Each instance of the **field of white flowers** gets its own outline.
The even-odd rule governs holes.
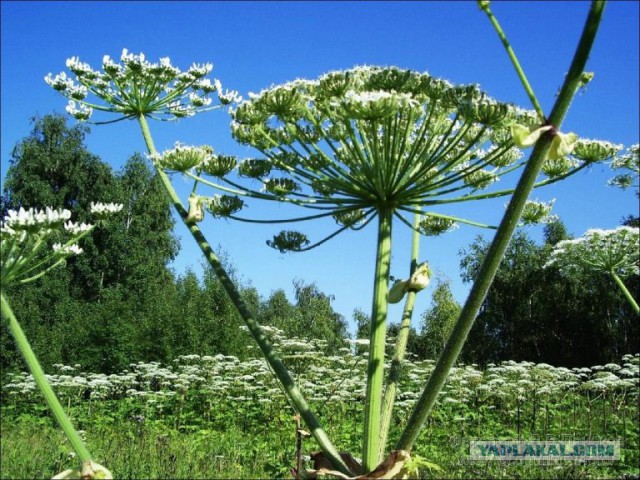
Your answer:
[[[226,478],[281,477],[294,460],[295,431],[294,412],[262,358],[242,360],[231,356],[193,355],[178,357],[170,366],[152,362],[131,364],[128,370],[110,375],[85,372],[80,365],[56,365],[48,379],[77,424],[88,433],[87,441],[107,459],[117,463],[117,470],[132,478],[148,475],[178,478],[193,475],[194,465],[200,465],[201,478]],[[620,476],[637,475],[640,380],[640,354],[622,356],[620,363],[572,369],[539,363],[509,361],[480,368],[476,365],[457,365],[452,372],[415,451],[443,467],[448,478],[466,478],[470,476],[532,476],[548,478]],[[336,356],[325,355],[321,342],[284,338],[278,329],[265,328],[328,430],[345,449],[357,449],[366,383],[366,340],[349,340]],[[14,478],[11,472],[30,473],[37,477],[64,468],[69,449],[54,426],[30,373],[8,373],[2,386],[3,478]],[[481,468],[465,460],[470,439],[535,439],[619,440],[623,459],[619,465],[585,464],[560,465],[542,470],[539,465],[486,465]],[[394,442],[436,362],[405,360],[390,440]],[[31,455],[37,452],[44,459],[38,468],[30,464]],[[311,440],[304,441],[306,454],[317,448]],[[31,449],[25,457],[14,452],[23,448]]]
[[[590,411],[593,403],[604,401],[612,411],[636,416],[640,381],[640,354],[622,356],[621,363],[572,369],[539,363],[508,361],[481,369],[476,365],[460,365],[454,368],[439,399],[439,404],[456,413],[453,419],[457,422],[478,421],[479,412],[490,409],[518,433],[527,422],[543,435],[566,433],[550,431],[550,413],[568,417],[562,424],[564,428],[578,427],[570,421],[576,418],[575,410],[585,408],[592,418],[605,423],[607,418]],[[87,401],[134,400],[150,415],[161,415],[164,410],[171,410],[175,403],[188,400],[206,410],[200,413],[209,416],[219,403],[253,403],[278,410],[286,404],[286,398],[279,389],[265,361],[259,358],[240,361],[237,357],[218,355],[195,355],[180,356],[173,364],[164,366],[156,362],[131,364],[129,370],[109,375],[83,372],[80,366],[55,365],[57,372],[47,376],[53,387],[69,406]],[[286,362],[309,399],[326,409],[336,403],[358,412],[364,397],[366,358],[356,351],[367,340],[355,340],[340,350],[341,355],[325,356],[321,342],[284,338],[278,329],[266,327]],[[433,368],[434,360],[416,361],[409,360],[404,363],[403,374],[397,405],[399,417],[407,415]],[[30,373],[10,373],[2,391],[4,405],[38,403],[40,395]],[[575,394],[571,414],[558,408],[571,394]]]

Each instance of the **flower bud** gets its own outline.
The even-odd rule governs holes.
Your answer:
[[[404,296],[407,290],[407,281],[401,281],[399,280],[394,283],[389,292],[388,297],[388,302],[392,304],[399,303]]]
[[[570,154],[573,150],[575,146],[576,142],[578,138],[576,134],[572,133],[564,134],[559,132],[553,137],[549,151],[547,155],[547,158],[552,160],[564,157]]]
[[[85,461],[82,466],[82,470],[78,470],[68,469],[52,477],[53,480],[64,479],[103,479],[108,480],[113,479],[112,473],[104,467],[92,461]]]
[[[192,194],[189,198],[189,209],[188,214],[185,220],[188,224],[189,223],[201,222],[204,218],[203,197],[196,195]]]
[[[526,148],[534,145],[543,133],[552,129],[550,125],[541,126],[537,125],[526,126],[518,124],[513,124],[511,127],[511,133],[515,144],[521,148]]]
[[[429,267],[428,262],[424,262],[418,266],[410,278],[406,286],[406,290],[417,292],[422,290],[426,288],[429,284],[431,275],[431,271]]]

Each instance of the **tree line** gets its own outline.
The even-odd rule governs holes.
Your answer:
[[[2,217],[10,209],[51,206],[70,209],[76,221],[89,221],[89,203],[95,201],[123,203],[124,208],[110,224],[93,230],[81,245],[85,253],[69,260],[66,267],[57,269],[33,283],[13,288],[6,293],[44,367],[58,363],[82,366],[86,370],[109,373],[122,370],[139,361],[169,362],[181,354],[229,354],[244,358],[251,355],[248,335],[240,327],[242,322],[214,273],[205,266],[201,277],[190,271],[177,275],[169,267],[180,246],[172,231],[174,224],[162,185],[145,158],[138,154],[132,155],[118,172],[87,150],[84,140],[90,129],[81,125],[69,126],[61,115],[48,115],[33,119],[32,132],[14,147],[0,200]],[[565,366],[586,365],[618,360],[624,353],[632,353],[640,338],[640,324],[609,278],[562,278],[556,270],[543,268],[553,244],[570,236],[560,221],[546,227],[543,245],[537,245],[523,230],[515,236],[463,351],[463,361],[482,364],[509,359],[542,362]],[[288,336],[326,340],[327,355],[342,347],[348,335],[347,320],[332,308],[333,297],[320,291],[313,283],[295,280],[293,302],[280,288],[264,298],[255,289],[241,285],[241,293],[261,324],[279,327]],[[432,288],[432,305],[418,317],[419,328],[411,331],[408,350],[419,358],[434,358],[441,350],[460,309],[446,280],[438,280]],[[461,275],[465,281],[472,282],[489,244],[480,236],[461,252]],[[3,322],[0,363],[4,372],[23,367]],[[369,319],[362,311],[352,313],[359,338],[368,337]],[[638,295],[638,277],[630,279],[631,291]],[[232,261],[225,261],[233,275]],[[390,325],[390,332],[397,332],[397,325]]]

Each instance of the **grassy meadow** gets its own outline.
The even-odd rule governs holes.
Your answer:
[[[186,355],[165,366],[156,362],[132,364],[128,370],[110,375],[83,372],[80,366],[55,365],[57,370],[48,377],[94,457],[118,478],[288,478],[295,464],[296,426],[293,412],[263,359],[241,361],[234,357]],[[640,355],[626,355],[616,364],[571,369],[527,362],[505,362],[480,368],[475,365],[458,365],[453,371],[413,452],[443,469],[420,471],[423,478],[637,478],[639,474],[638,409]],[[285,359],[328,432],[340,449],[358,456],[361,448],[365,358],[358,353],[359,344],[343,348],[340,355],[327,356],[320,353],[322,345],[279,338],[275,335]],[[29,374],[21,373],[7,374],[2,389],[1,478],[47,478],[74,465],[71,449],[48,412]],[[601,462],[471,461],[468,457],[470,440],[620,440],[621,461]],[[405,366],[390,438],[396,440],[435,362],[408,360]],[[303,440],[303,460],[317,448],[312,439]]]

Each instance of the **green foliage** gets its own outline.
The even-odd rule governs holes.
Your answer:
[[[420,358],[436,358],[444,347],[455,322],[460,314],[461,309],[460,305],[456,302],[450,289],[450,285],[448,281],[439,281],[435,287],[432,298],[432,306],[423,314],[422,321],[421,335],[418,340],[418,351],[416,352]]]
[[[192,353],[233,355],[244,358],[250,354],[246,333],[240,330],[241,319],[224,288],[212,270],[206,267],[202,280],[190,271],[176,278],[167,266],[178,252],[178,243],[172,233],[174,224],[160,180],[141,155],[134,154],[117,173],[86,149],[84,142],[88,129],[80,126],[68,127],[64,116],[49,115],[33,119],[33,132],[15,147],[3,191],[0,208],[5,212],[9,209],[50,206],[70,208],[78,221],[88,221],[88,205],[95,200],[123,203],[124,208],[107,228],[97,228],[82,241],[83,254],[70,259],[65,268],[58,268],[35,282],[7,292],[13,308],[45,369],[55,364],[79,364],[90,370],[109,373],[125,369],[133,360],[170,361],[178,356]],[[296,305],[289,303],[286,297],[265,302],[254,289],[243,288],[241,293],[249,306],[266,324],[273,324],[293,335],[327,340],[328,350],[336,351],[346,332],[345,322],[331,307],[331,297],[322,293],[315,286],[297,282],[296,287]],[[0,360],[3,370],[21,369],[22,361],[3,325]],[[233,277],[235,268],[223,255],[223,261]]]
[[[105,376],[60,365],[50,379],[78,426],[84,430],[88,445],[99,463],[107,464],[118,478],[285,478],[287,469],[295,465],[295,424],[292,412],[263,359],[240,361],[234,357],[186,355],[166,366],[155,363],[137,363],[127,368],[128,372]],[[483,369],[461,364],[453,369],[423,434],[411,453],[443,469],[420,468],[420,478],[635,478],[638,474],[638,356],[627,355],[619,363],[571,369],[541,364],[509,361]],[[68,446],[43,406],[28,374],[19,374],[2,385],[1,450],[2,478],[44,478],[73,465]],[[300,339],[284,340],[275,333],[273,339],[280,349],[311,355],[310,367],[300,371],[300,377],[309,388],[313,404],[344,451],[354,451],[360,444],[362,404],[363,359],[346,352],[334,357],[306,349]],[[469,462],[469,440],[480,439],[518,440],[548,439],[555,440],[620,440],[622,457],[621,462]],[[407,361],[391,436],[395,439],[415,400],[415,396],[434,367],[434,361]],[[302,444],[305,456],[318,448],[308,439]]]
[[[508,359],[537,361],[570,366],[581,366],[598,362],[606,363],[623,354],[633,352],[640,340],[640,328],[634,313],[611,278],[577,273],[567,278],[554,268],[543,268],[549,257],[552,246],[559,241],[567,238],[564,226],[560,223],[548,225],[545,229],[544,244],[538,245],[522,231],[515,234],[469,337],[463,353],[464,360],[485,363]],[[462,254],[463,279],[468,282],[474,280],[489,244],[479,236]],[[638,292],[638,276],[628,279],[630,291]]]

